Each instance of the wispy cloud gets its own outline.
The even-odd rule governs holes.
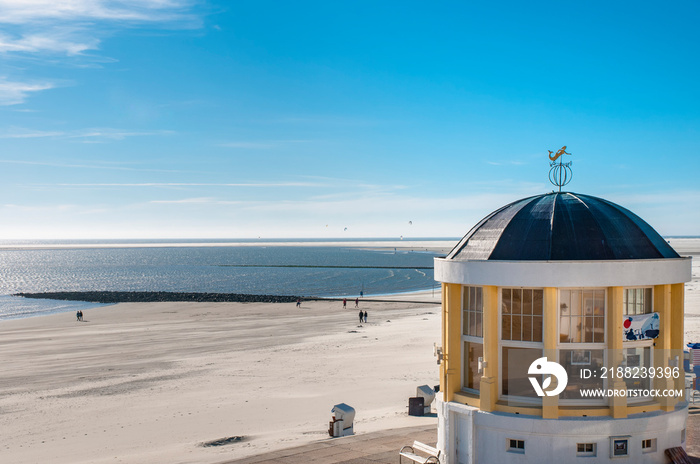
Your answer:
[[[0,15],[2,22],[10,24],[25,24],[29,22],[46,21],[94,21],[98,20],[121,21],[170,21],[192,19],[187,13],[187,9],[192,5],[194,1],[180,0],[64,0],[60,1],[52,0],[0,0]]]
[[[28,96],[33,93],[53,88],[55,84],[47,83],[39,83],[17,82],[7,80],[6,78],[0,77],[0,105],[5,106],[23,103]]]
[[[172,131],[166,130],[144,131],[127,131],[116,129],[106,129],[91,129],[64,134],[68,138],[84,138],[95,139],[99,138],[103,139],[122,140],[128,137],[143,136],[149,136],[170,135],[175,133]]]
[[[153,204],[170,204],[181,205],[194,204],[201,205],[205,204],[220,205],[236,205],[246,203],[242,201],[221,200],[216,198],[204,197],[201,198],[190,198],[174,200],[153,200],[148,203]]]
[[[125,166],[116,166],[108,164],[94,164],[62,163],[58,163],[39,161],[11,160],[4,160],[0,159],[0,164],[8,164],[51,167],[75,169],[77,168],[82,169],[107,170],[126,171],[149,172],[172,173],[191,173],[192,171],[142,168]],[[50,184],[51,186],[55,186],[57,184]],[[82,184],[78,184],[75,186],[79,186]],[[41,184],[34,184],[38,186]]]
[[[161,23],[169,26],[196,27],[201,24],[197,17],[189,12],[194,1],[179,0],[0,0],[0,23],[8,25],[0,36],[0,53],[9,54],[55,54],[71,56],[80,55],[89,50],[95,50],[99,47],[101,35],[105,24],[112,26],[124,25],[129,26],[140,23]]]
[[[70,55],[78,55],[88,50],[97,49],[100,41],[95,38],[82,37],[71,30],[65,30],[55,29],[52,34],[42,33],[32,33],[17,37],[12,37],[6,34],[0,34],[0,53],[14,52],[31,53],[38,53],[42,52],[55,53]]]
[[[50,185],[65,187],[85,187],[89,188],[102,187],[245,187],[260,188],[283,187],[329,187],[329,185],[325,185],[307,182],[280,182],[258,183],[203,183],[181,182],[146,182],[144,183],[66,183],[52,184]]]
[[[59,131],[50,131],[32,130],[20,128],[11,128],[1,133],[0,134],[0,139],[14,139],[35,138],[56,137],[61,136],[65,134],[65,132]]]
[[[231,148],[254,149],[270,149],[279,147],[285,145],[303,143],[308,142],[308,140],[273,140],[269,141],[239,141],[222,143],[217,146]]]
[[[486,163],[491,165],[500,166],[510,165],[519,166],[528,164],[528,163],[521,161],[513,160],[507,161],[503,160],[505,161],[486,161]]]
[[[11,127],[0,133],[0,139],[25,138],[47,138],[45,137],[76,139],[87,139],[94,141],[98,139],[105,140],[122,140],[128,137],[143,136],[158,136],[175,134],[173,131],[165,130],[139,131],[133,131],[111,128],[96,128],[68,131],[55,131],[35,130],[18,127]]]
[[[57,57],[77,57],[76,65],[85,66],[85,62],[92,63],[104,62],[104,57],[90,56],[85,52],[99,49],[102,37],[120,27],[133,27],[139,24],[159,24],[167,27],[192,28],[201,27],[200,19],[190,12],[195,0],[0,0],[0,24],[3,30],[0,34],[0,56],[5,60],[15,57],[37,59],[49,63]],[[35,92],[55,87],[55,83],[41,83],[19,82],[0,77],[0,105],[13,105],[23,103],[28,96]]]

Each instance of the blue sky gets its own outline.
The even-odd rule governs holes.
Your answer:
[[[566,189],[606,198],[630,208],[664,235],[700,235],[700,168],[698,27],[700,4],[694,1],[659,2],[306,2],[138,0],[102,1],[0,0],[0,238],[93,238],[394,237],[461,236],[488,212],[524,196],[550,191],[547,152],[567,145],[575,177]]]

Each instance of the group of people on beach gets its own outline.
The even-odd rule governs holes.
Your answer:
[[[365,322],[366,324],[368,315],[367,311],[364,311],[360,310],[359,313],[359,319],[360,323]],[[347,298],[343,298],[343,309],[347,309]],[[355,308],[359,308],[359,300],[357,297],[355,300]]]
[[[83,312],[80,310],[78,310],[76,314],[77,320],[78,321],[83,321]]]

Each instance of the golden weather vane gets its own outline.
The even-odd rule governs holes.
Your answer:
[[[552,156],[553,151],[549,150],[548,149],[549,155],[549,159],[552,161],[556,161],[560,156],[565,155],[570,155],[572,154],[565,151],[567,147],[565,146],[564,146],[556,152],[555,156]]]
[[[560,160],[557,164],[556,160],[563,155],[571,155],[571,153],[566,152],[566,146],[564,146],[553,155],[553,151],[548,150],[550,163],[549,179],[551,183],[559,188],[559,192],[561,192],[561,188],[569,183],[572,179],[571,162],[564,163]]]

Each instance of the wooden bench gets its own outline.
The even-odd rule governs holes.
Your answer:
[[[401,448],[400,455],[399,464],[403,463],[401,458],[405,457],[413,461],[423,464],[432,463],[439,464],[440,452],[439,450],[430,446],[414,440],[413,446],[405,446]],[[429,456],[422,456],[415,453],[419,451],[428,455]]]
[[[665,450],[665,453],[669,458],[673,464],[691,464],[694,462],[687,454],[685,450],[681,447],[670,448]]]

